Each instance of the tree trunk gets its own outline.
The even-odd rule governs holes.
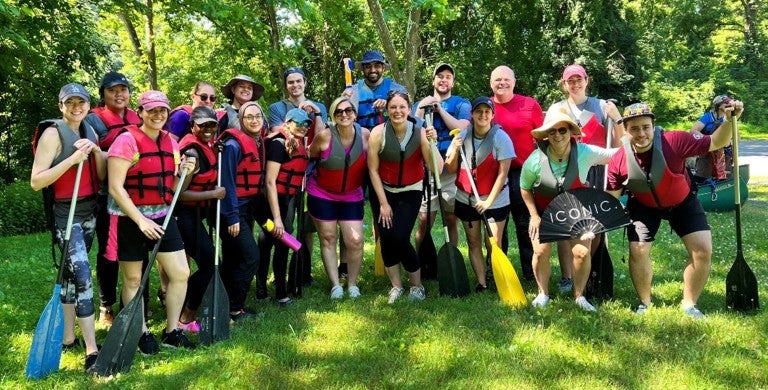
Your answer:
[[[383,50],[386,58],[388,58],[391,64],[390,73],[393,79],[398,83],[405,84],[405,82],[398,63],[398,56],[388,27],[380,4],[378,0],[367,0],[376,28],[379,34]]]
[[[763,63],[759,27],[760,22],[757,17],[758,7],[755,0],[740,0],[743,6],[745,23],[744,30],[744,35],[745,47],[749,55],[752,59],[751,63],[753,64],[758,77],[765,77],[764,72],[766,68]]]
[[[128,16],[125,10],[121,9],[117,14],[118,18],[122,21],[125,27],[128,34],[134,50],[135,54],[139,60],[144,56],[140,40],[136,31],[135,27]]]
[[[407,33],[407,38],[405,47],[406,57],[406,63],[401,82],[411,94],[416,94],[415,75],[416,63],[420,54],[421,43],[420,30],[421,8],[415,5],[410,12]]]
[[[285,66],[283,62],[283,56],[281,55],[280,34],[280,28],[277,19],[275,2],[271,1],[265,1],[264,5],[267,15],[267,19],[270,30],[270,44],[274,53],[277,53],[276,58],[273,58],[271,62],[272,72],[275,77],[281,81],[280,86],[284,96],[288,95],[284,82],[282,82],[282,73]]]
[[[158,90],[157,73],[156,53],[155,48],[154,21],[153,0],[147,0],[147,10],[145,16],[146,48],[147,46],[147,74],[151,89]]]

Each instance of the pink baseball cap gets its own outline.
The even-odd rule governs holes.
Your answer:
[[[142,108],[145,112],[153,109],[157,107],[163,107],[170,110],[169,100],[166,95],[162,92],[154,90],[150,90],[142,93],[139,98],[138,102],[138,106]]]
[[[583,78],[587,78],[587,74],[584,68],[580,65],[576,64],[573,64],[566,67],[563,73],[562,80],[567,80],[574,76],[579,76]]]

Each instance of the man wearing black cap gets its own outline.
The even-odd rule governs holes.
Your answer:
[[[433,125],[438,135],[437,147],[444,160],[453,137],[449,134],[452,129],[464,129],[469,126],[471,117],[471,109],[469,100],[457,95],[452,95],[452,89],[454,85],[455,75],[453,67],[447,63],[439,63],[433,71],[433,94],[425,97],[416,103],[412,109],[412,115],[423,118],[425,114],[425,109],[433,112]],[[450,241],[455,244],[458,242],[458,234],[457,221],[453,212],[456,191],[455,180],[457,175],[444,172],[440,176],[442,197],[441,202],[445,211],[446,221],[449,231]],[[432,189],[431,194],[425,194],[419,214],[419,228],[416,234],[416,247],[419,247],[422,239],[434,221],[438,207],[436,190]],[[431,202],[429,219],[427,219],[427,201]],[[427,179],[434,183],[431,173]]]
[[[105,74],[100,84],[99,90],[100,100],[97,107],[92,109],[84,121],[93,127],[99,136],[99,145],[102,150],[106,151],[127,125],[138,125],[141,121],[136,112],[129,108],[131,91],[129,82],[123,74],[112,71]],[[110,217],[107,212],[108,195],[106,181],[102,181],[98,197],[96,229],[98,248],[96,270],[96,274],[99,287],[99,298],[101,303],[99,320],[101,324],[108,326],[112,324],[113,314],[112,307],[117,301],[118,266],[116,248],[108,246],[110,231]],[[146,291],[145,297],[148,297],[149,288]]]
[[[285,118],[288,111],[294,108],[300,108],[307,112],[308,116],[313,123],[313,127],[308,134],[311,140],[312,131],[316,126],[324,127],[327,117],[327,109],[322,103],[309,100],[305,95],[305,90],[307,81],[304,71],[298,67],[288,67],[283,74],[284,83],[288,94],[288,98],[275,103],[271,104],[268,111],[269,117],[269,126],[271,131],[274,131],[285,122]]]
[[[249,101],[256,101],[264,94],[264,87],[248,76],[240,74],[229,80],[227,84],[221,87],[221,91],[225,97],[230,101],[221,105],[225,113],[219,120],[219,134],[227,129],[232,128],[240,129],[240,122],[238,116],[238,110],[241,105]]]
[[[357,81],[353,88],[349,88],[344,91],[343,95],[350,98],[355,102],[357,102],[358,110],[357,122],[363,127],[370,129],[379,124],[384,122],[383,112],[386,105],[386,97],[390,90],[399,90],[406,91],[405,87],[395,82],[390,78],[381,76],[389,67],[389,63],[384,59],[383,55],[380,51],[370,50],[365,52],[363,58],[357,65],[358,69],[362,70],[365,77]]]

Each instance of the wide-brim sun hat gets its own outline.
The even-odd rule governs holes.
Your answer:
[[[571,136],[579,136],[582,134],[578,125],[567,114],[560,111],[549,111],[546,116],[543,125],[540,127],[531,131],[531,135],[537,140],[544,140],[548,138],[549,131],[561,123],[565,123],[570,129]]]
[[[230,79],[228,83],[221,87],[221,91],[226,98],[230,99],[234,99],[234,93],[233,89],[236,84],[240,81],[244,81],[252,84],[253,88],[253,92],[252,96],[250,100],[255,101],[259,99],[263,94],[265,90],[263,86],[250,77],[246,75],[241,74],[234,77],[235,78]]]
[[[383,55],[380,51],[374,50],[369,50],[364,53],[362,60],[355,63],[355,66],[360,70],[362,70],[364,65],[369,63],[378,62],[384,64],[385,68],[389,68],[390,64],[385,59]]]

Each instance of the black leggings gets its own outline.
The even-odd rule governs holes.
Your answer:
[[[258,267],[257,284],[260,288],[265,288],[267,279],[269,273],[270,253],[274,246],[274,255],[272,258],[272,264],[274,276],[275,298],[278,300],[288,297],[287,284],[287,269],[289,248],[283,244],[270,233],[262,229],[259,235],[259,241],[260,255],[262,260]],[[291,234],[293,233],[293,224],[296,213],[295,207],[298,196],[278,195],[277,198],[282,221],[284,226],[285,232]],[[273,217],[270,212],[269,218]]]
[[[228,231],[228,227],[222,226],[219,234],[222,241],[222,257],[221,270],[222,280],[228,293],[230,304],[230,312],[239,311],[245,308],[245,302],[248,291],[259,263],[259,249],[253,234],[254,219],[250,214],[250,203],[239,207],[239,233],[237,237],[232,237]]]
[[[370,201],[373,213],[373,218],[379,229],[382,257],[386,268],[402,263],[404,269],[410,273],[418,271],[420,267],[418,256],[411,242],[411,234],[421,205],[422,191],[418,190],[395,193],[385,190],[385,195],[393,213],[392,224],[391,228],[384,228],[379,222],[380,204],[374,192],[370,192]]]
[[[187,256],[193,258],[197,266],[197,270],[189,277],[185,301],[188,308],[194,310],[198,308],[207,287],[214,273],[214,245],[203,224],[208,208],[182,205],[178,205],[176,212],[177,223],[184,245]]]

